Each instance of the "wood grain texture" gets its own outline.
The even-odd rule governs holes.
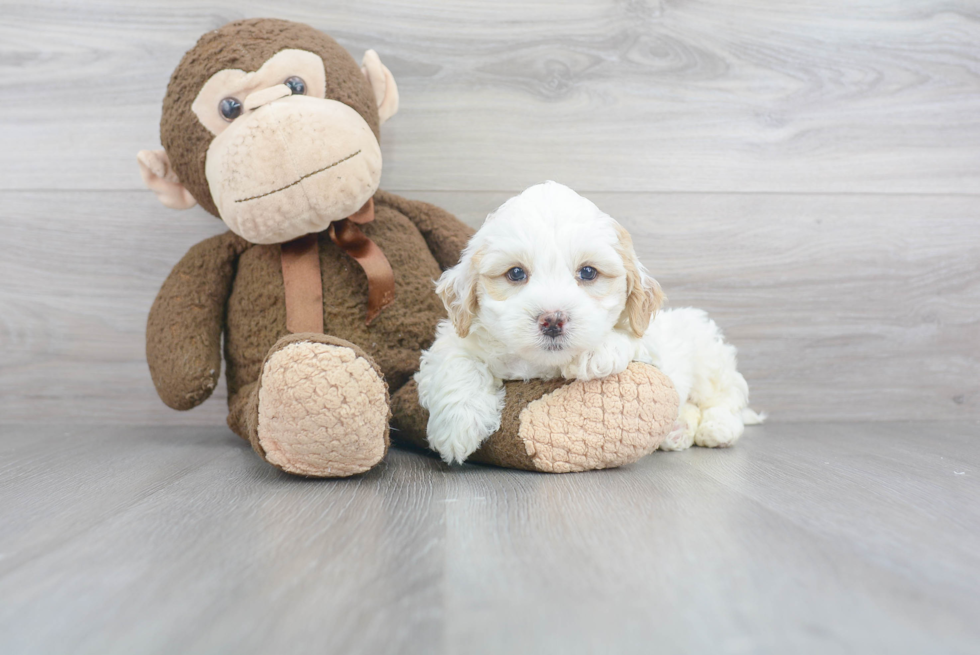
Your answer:
[[[980,221],[976,199],[969,196],[718,194],[606,194],[589,196],[630,230],[641,258],[663,285],[672,306],[699,306],[709,311],[740,351],[740,365],[749,382],[754,405],[770,412],[775,420],[910,419],[980,418]],[[205,405],[186,414],[169,410],[156,397],[145,365],[144,332],[148,308],[167,273],[192,244],[224,229],[220,222],[199,210],[183,213],[162,209],[148,192],[0,192],[0,231],[5,241],[0,276],[7,284],[0,292],[0,417],[18,421],[59,417],[91,423],[221,424],[225,413],[223,387]],[[441,205],[476,226],[508,193],[408,193]]]
[[[356,479],[311,481],[287,477],[262,462],[236,437],[223,428],[0,426],[0,650],[7,655],[48,652],[113,653],[499,653],[974,653],[979,648],[980,514],[974,500],[980,492],[980,423],[879,423],[779,424],[751,428],[734,449],[656,453],[624,469],[555,476],[470,466],[452,468],[413,452],[393,450],[381,467]]]
[[[352,3],[289,0],[282,2],[47,1],[2,4],[0,44],[0,419],[62,418],[92,423],[218,424],[224,419],[223,393],[190,414],[173,413],[156,400],[143,361],[143,329],[147,310],[164,276],[191,244],[222,229],[199,209],[183,214],[163,210],[141,186],[133,153],[157,145],[160,102],[171,70],[200,34],[235,18],[269,15],[303,21],[328,31],[356,55],[377,48],[399,81],[402,112],[384,127],[385,188],[443,205],[474,225],[501,201],[532,183],[555,178],[589,195],[633,231],[642,256],[666,288],[675,306],[696,305],[709,310],[737,346],[757,404],[780,420],[977,418],[980,414],[980,282],[977,269],[980,217],[980,8],[962,0],[776,3],[761,0],[514,2],[380,0]]]
[[[139,189],[135,151],[157,146],[160,103],[171,70],[201,34],[236,18],[270,15],[307,22],[330,33],[359,58],[367,48],[376,48],[397,78],[402,97],[401,112],[383,130],[387,186],[407,190],[493,190],[521,188],[550,177],[585,191],[748,191],[977,193],[980,179],[980,6],[963,0],[774,3],[767,0],[518,2],[374,0],[356,3],[314,0],[242,3],[238,1],[141,3],[132,0],[4,2],[0,43],[0,189]]]

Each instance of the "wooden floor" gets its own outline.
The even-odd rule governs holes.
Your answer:
[[[452,469],[415,451],[393,450],[381,467],[359,478],[314,482],[285,476],[264,463],[224,428],[4,426],[0,435],[0,652],[121,654],[376,653],[973,653],[980,651],[980,428],[977,423],[878,423],[773,425],[751,428],[735,449],[655,454],[625,469],[555,476],[469,466]]]

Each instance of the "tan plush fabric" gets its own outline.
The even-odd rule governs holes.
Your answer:
[[[306,234],[323,230],[333,221],[352,215],[370,199],[380,183],[382,164],[380,145],[369,127],[356,111],[341,102],[302,96],[292,96],[264,107],[255,113],[236,120],[209,145],[206,166],[206,175],[212,200],[230,229],[253,243],[271,244],[284,242]]]
[[[173,269],[159,291],[148,317],[146,337],[146,353],[152,378],[160,398],[171,408],[185,410],[193,408],[208,398],[217,384],[221,367],[221,344],[225,305],[234,281],[237,258],[251,245],[229,232],[208,239],[195,245]]]
[[[372,362],[353,348],[315,341],[313,335],[297,335],[272,352],[264,363],[258,395],[257,441],[267,461],[287,472],[318,477],[344,477],[366,471],[379,462],[386,452],[389,414],[387,386]]]
[[[519,434],[529,456],[538,470],[556,473],[610,468],[630,463],[655,450],[677,418],[678,396],[669,379],[654,367],[634,362],[621,374],[587,382],[575,381],[529,404],[521,413]]]

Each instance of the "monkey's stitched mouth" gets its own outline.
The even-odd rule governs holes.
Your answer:
[[[277,193],[294,186],[306,179],[320,173],[330,169],[360,154],[362,150],[359,150],[341,159],[322,168],[304,175],[295,181],[280,188],[258,195],[233,201],[236,203],[240,203],[262,198]]]

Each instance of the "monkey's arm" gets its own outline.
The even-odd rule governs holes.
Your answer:
[[[393,207],[409,218],[423,236],[431,253],[443,269],[451,268],[459,262],[460,254],[475,231],[448,212],[434,205],[425,202],[409,200],[394,194],[378,190],[375,196],[375,201]]]
[[[160,397],[170,408],[188,410],[200,404],[211,395],[220,374],[221,352],[221,337],[224,324],[226,303],[235,274],[238,256],[250,245],[239,237],[229,232],[208,239],[192,247],[174,268],[162,286],[151,308],[147,324],[146,349],[151,376]]]

